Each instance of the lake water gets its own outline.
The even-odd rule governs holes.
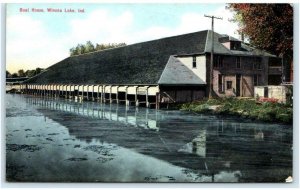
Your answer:
[[[239,119],[202,115],[178,111],[172,111],[130,107],[114,104],[102,104],[95,102],[75,102],[70,100],[22,95],[6,94],[6,181],[39,182],[284,182],[287,177],[292,175],[292,126],[277,124],[256,123]]]

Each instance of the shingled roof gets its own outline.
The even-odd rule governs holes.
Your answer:
[[[210,52],[211,44],[210,30],[203,31],[149,41],[130,45],[122,47],[109,49],[85,54],[76,56],[69,57],[51,66],[43,73],[26,81],[27,83],[48,84],[54,83],[59,84],[157,84],[164,69],[171,55],[198,54]],[[229,54],[233,53],[217,41],[220,34],[215,33],[214,47],[216,53]]]
[[[111,49],[86,54],[82,55],[69,57],[48,68],[47,71],[40,75],[27,81],[29,83],[36,83],[43,84],[49,83],[72,84],[72,83],[81,84],[157,84],[158,81],[169,59],[170,55],[197,53],[204,52],[207,33],[208,30],[182,35],[160,39]]]
[[[192,70],[186,67],[180,60],[173,56],[170,56],[170,57],[166,66],[158,82],[158,84],[163,85],[165,84],[170,85],[204,85],[206,84],[205,79],[201,78],[195,74]]]

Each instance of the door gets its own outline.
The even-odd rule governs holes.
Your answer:
[[[268,98],[268,87],[264,87],[264,97],[267,98]]]
[[[238,74],[236,76],[236,96],[239,97],[240,95],[240,86],[241,76],[242,75]]]

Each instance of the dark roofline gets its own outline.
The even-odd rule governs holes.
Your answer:
[[[60,83],[54,84],[56,83],[43,84],[37,83],[31,84],[31,83],[28,85],[63,85],[61,86],[70,85],[77,85],[81,86],[82,85],[86,86],[89,85],[93,85],[98,86],[96,85],[109,86],[123,86],[121,87],[126,86],[148,86],[152,87],[154,86],[158,86],[158,84],[96,84],[94,83],[90,84],[92,83],[88,84],[84,83],[85,84],[77,83]]]
[[[214,55],[220,55],[235,56],[251,57],[273,57],[275,56],[259,55],[254,55],[240,54],[224,53],[214,53]],[[185,57],[196,56],[200,55],[211,54],[211,52],[201,52],[201,53],[185,54],[172,55],[170,56],[179,57]]]
[[[184,54],[171,55],[171,56],[178,57],[187,57],[192,56],[203,55],[207,52],[200,52],[198,53]]]
[[[9,78],[5,78],[11,80],[18,79],[22,80],[23,79],[28,79],[30,77],[7,77]]]
[[[124,46],[112,48],[101,50],[99,50],[95,51],[82,54],[78,55],[68,56],[71,57],[75,57],[87,55],[99,52],[109,51],[115,49],[119,49],[130,46],[142,44],[150,42],[153,42],[167,39],[177,37],[188,35],[195,34],[201,32],[210,31],[208,30],[203,30],[201,31],[200,31],[188,33],[177,35],[170,36],[156,39],[152,40],[145,41],[131,44]],[[207,37],[207,34],[206,35]]]
[[[178,84],[169,84],[163,83],[165,84],[157,84],[160,86],[207,86],[207,84],[186,84],[182,83]]]

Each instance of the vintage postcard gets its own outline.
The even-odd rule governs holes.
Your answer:
[[[103,4],[63,3],[49,4],[19,3],[6,5],[6,85],[5,162],[7,182],[100,182],[176,183],[180,182],[195,183],[280,183],[293,182],[293,21],[294,9],[293,4],[165,3],[123,3]]]

